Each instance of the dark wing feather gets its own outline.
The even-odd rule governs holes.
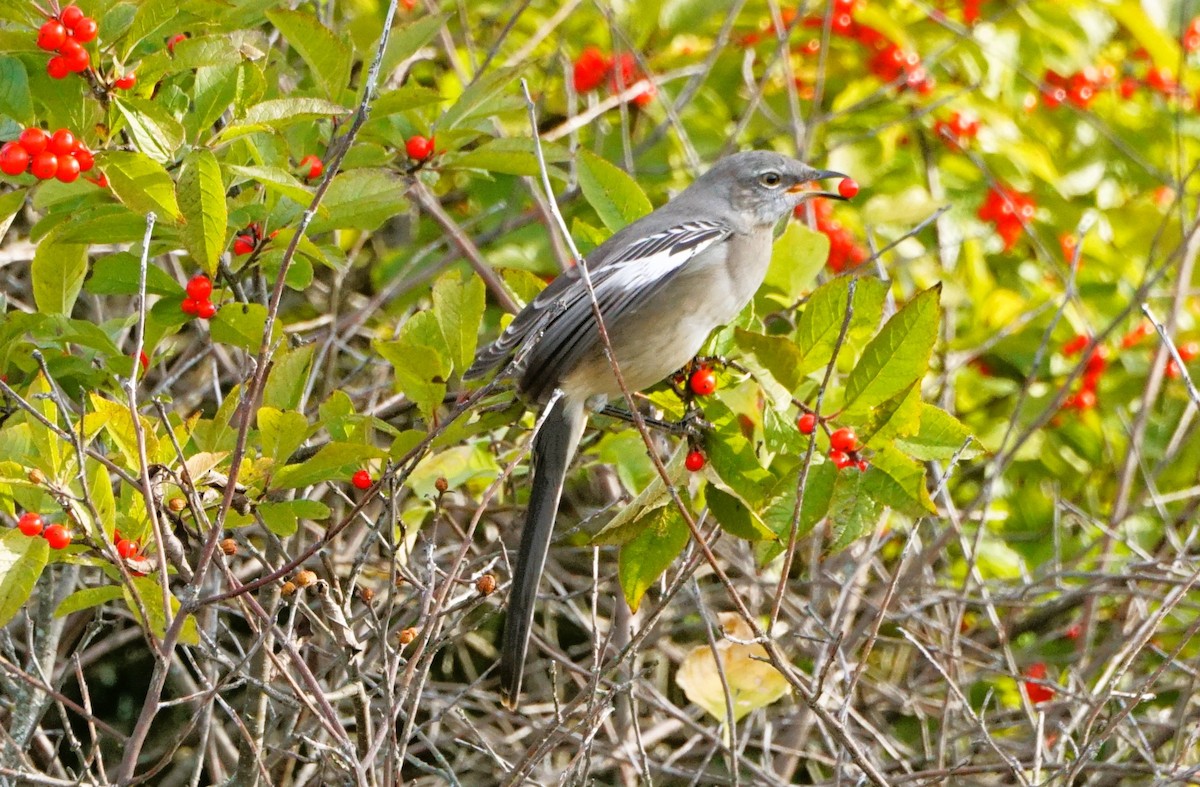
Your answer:
[[[626,314],[637,309],[675,277],[692,258],[730,237],[730,230],[722,225],[706,222],[687,222],[642,239],[608,260],[606,265],[590,273],[596,299],[607,325],[613,326]],[[600,342],[595,323],[591,299],[583,281],[579,280],[544,318],[537,331],[517,353],[512,373],[521,375],[520,389],[535,400],[554,388],[582,357],[596,349]]]

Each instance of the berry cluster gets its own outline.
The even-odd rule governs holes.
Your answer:
[[[830,450],[827,455],[829,459],[838,470],[853,466],[860,471],[866,472],[868,465],[867,461],[860,456],[859,452],[862,447],[854,430],[848,427],[842,427],[830,433]]]
[[[812,206],[815,228],[829,238],[830,248],[827,266],[836,273],[858,266],[868,259],[869,253],[867,249],[856,241],[849,229],[832,217],[832,206],[827,199],[814,199],[798,205],[794,214],[799,218],[804,218],[806,205]],[[842,181],[839,190],[847,183],[848,179]],[[858,188],[848,189],[856,194]],[[843,192],[843,196],[854,196]]]
[[[1108,364],[1109,350],[1105,345],[1098,345],[1088,357],[1078,391],[1069,395],[1064,401],[1063,409],[1074,409],[1081,412],[1095,408],[1097,401],[1097,391],[1100,380]],[[1081,334],[1074,337],[1064,345],[1063,352],[1066,357],[1077,355],[1090,343],[1091,339],[1087,334]]]
[[[984,203],[979,209],[977,215],[981,220],[994,222],[998,233],[1004,241],[1004,250],[1010,252],[1023,232],[1023,226],[1034,218],[1036,211],[1036,206],[1032,198],[1010,189],[999,187],[993,187],[989,191]]]
[[[47,62],[47,72],[53,79],[63,79],[70,73],[84,72],[90,66],[90,55],[83,45],[95,39],[98,31],[98,25],[94,19],[87,16],[74,4],[64,8],[57,17],[49,17],[38,30],[37,45],[42,50],[57,53]]]
[[[936,82],[926,71],[918,54],[904,49],[879,30],[855,20],[855,13],[865,4],[860,0],[833,0],[832,16],[830,20],[830,29],[833,36],[856,41],[870,52],[869,68],[883,82],[895,85],[898,90],[912,89],[923,95],[932,92]],[[820,52],[821,44],[820,36],[825,24],[824,15],[811,15],[802,20],[803,27],[818,32],[793,51],[800,55],[815,55]],[[768,38],[758,31],[743,36],[740,43],[747,48],[765,40],[774,39],[780,31],[773,23],[767,22]],[[785,29],[792,28],[797,13],[790,8],[781,11],[781,20]],[[804,98],[811,97],[805,85],[798,83]]]
[[[1042,89],[1043,101],[1048,108],[1056,108],[1065,101],[1080,109],[1087,109],[1102,89],[1114,85],[1116,77],[1116,69],[1109,63],[1100,68],[1088,67],[1071,75],[1063,75],[1049,69],[1044,75]]]
[[[261,225],[255,222],[240,230],[235,236],[232,248],[234,254],[238,256],[248,255],[264,246],[267,241],[274,238],[278,235],[278,230],[271,232],[269,236],[264,239]]]
[[[952,148],[958,150],[966,146],[967,142],[977,136],[981,126],[979,118],[972,112],[955,111],[948,119],[940,119],[935,123],[934,130],[938,137],[942,139]]]
[[[215,315],[217,309],[210,299],[213,289],[212,281],[205,274],[198,274],[188,281],[186,288],[186,296],[181,305],[181,311],[190,316],[194,316],[204,319],[209,319]]]
[[[1023,684],[1025,692],[1030,702],[1036,704],[1053,699],[1055,695],[1054,689],[1041,683],[1046,679],[1047,669],[1045,663],[1037,662],[1027,668]]]
[[[52,524],[45,527],[43,518],[35,512],[25,512],[18,520],[17,526],[21,533],[29,537],[41,535],[45,538],[52,549],[62,549],[70,544],[71,538],[67,528],[61,524]]]
[[[299,162],[298,166],[307,180],[312,181],[321,177],[324,172],[324,165],[321,159],[315,155],[311,154],[302,158]]]
[[[31,127],[22,131],[18,138],[0,147],[0,171],[11,176],[20,175],[28,171],[40,180],[55,178],[64,183],[76,181],[82,172],[90,171],[94,165],[94,158],[91,151],[67,129],[59,129],[51,135],[39,128]]]
[[[573,66],[572,82],[577,93],[586,93],[595,90],[607,82],[610,92],[618,93],[633,85],[644,77],[637,65],[636,59],[629,53],[623,53],[614,58],[605,54],[596,46],[589,46],[582,51]],[[656,93],[656,88],[651,84],[631,99],[636,106],[644,107],[652,100]]]
[[[435,138],[431,136],[427,138],[421,135],[414,135],[406,141],[405,149],[408,157],[418,162],[423,161],[429,158],[433,155],[434,151]]]

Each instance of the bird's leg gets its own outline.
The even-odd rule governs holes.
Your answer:
[[[704,431],[712,429],[712,425],[702,419],[702,412],[696,408],[692,408],[678,421],[668,421],[643,415],[643,422],[648,426],[676,436],[699,437]],[[602,415],[609,416],[628,423],[634,423],[633,415],[628,411],[614,405],[606,405],[598,412]]]

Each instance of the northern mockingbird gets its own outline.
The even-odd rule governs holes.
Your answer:
[[[586,265],[616,362],[631,393],[649,388],[679,369],[695,356],[712,330],[736,318],[760,286],[770,264],[774,226],[805,199],[818,196],[842,199],[838,194],[807,190],[811,182],[843,175],[819,170],[774,152],[751,150],[724,158],[667,204],[616,233],[587,256]],[[557,277],[515,317],[496,341],[480,350],[464,378],[476,378],[512,359],[503,374],[515,377],[521,397],[544,406],[532,447],[532,491],[514,569],[501,650],[501,689],[506,706],[517,706],[537,593],[566,473],[586,423],[586,409],[602,407],[607,398],[621,394],[595,323],[592,301],[578,265]]]

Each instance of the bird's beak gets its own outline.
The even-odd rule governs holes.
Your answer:
[[[802,195],[801,200],[820,197],[845,201],[848,199],[837,192],[819,191],[811,191],[807,189],[808,184],[815,181],[833,178],[844,179],[848,177],[842,173],[828,170],[816,170],[808,180],[796,184],[788,189],[789,193]]]

